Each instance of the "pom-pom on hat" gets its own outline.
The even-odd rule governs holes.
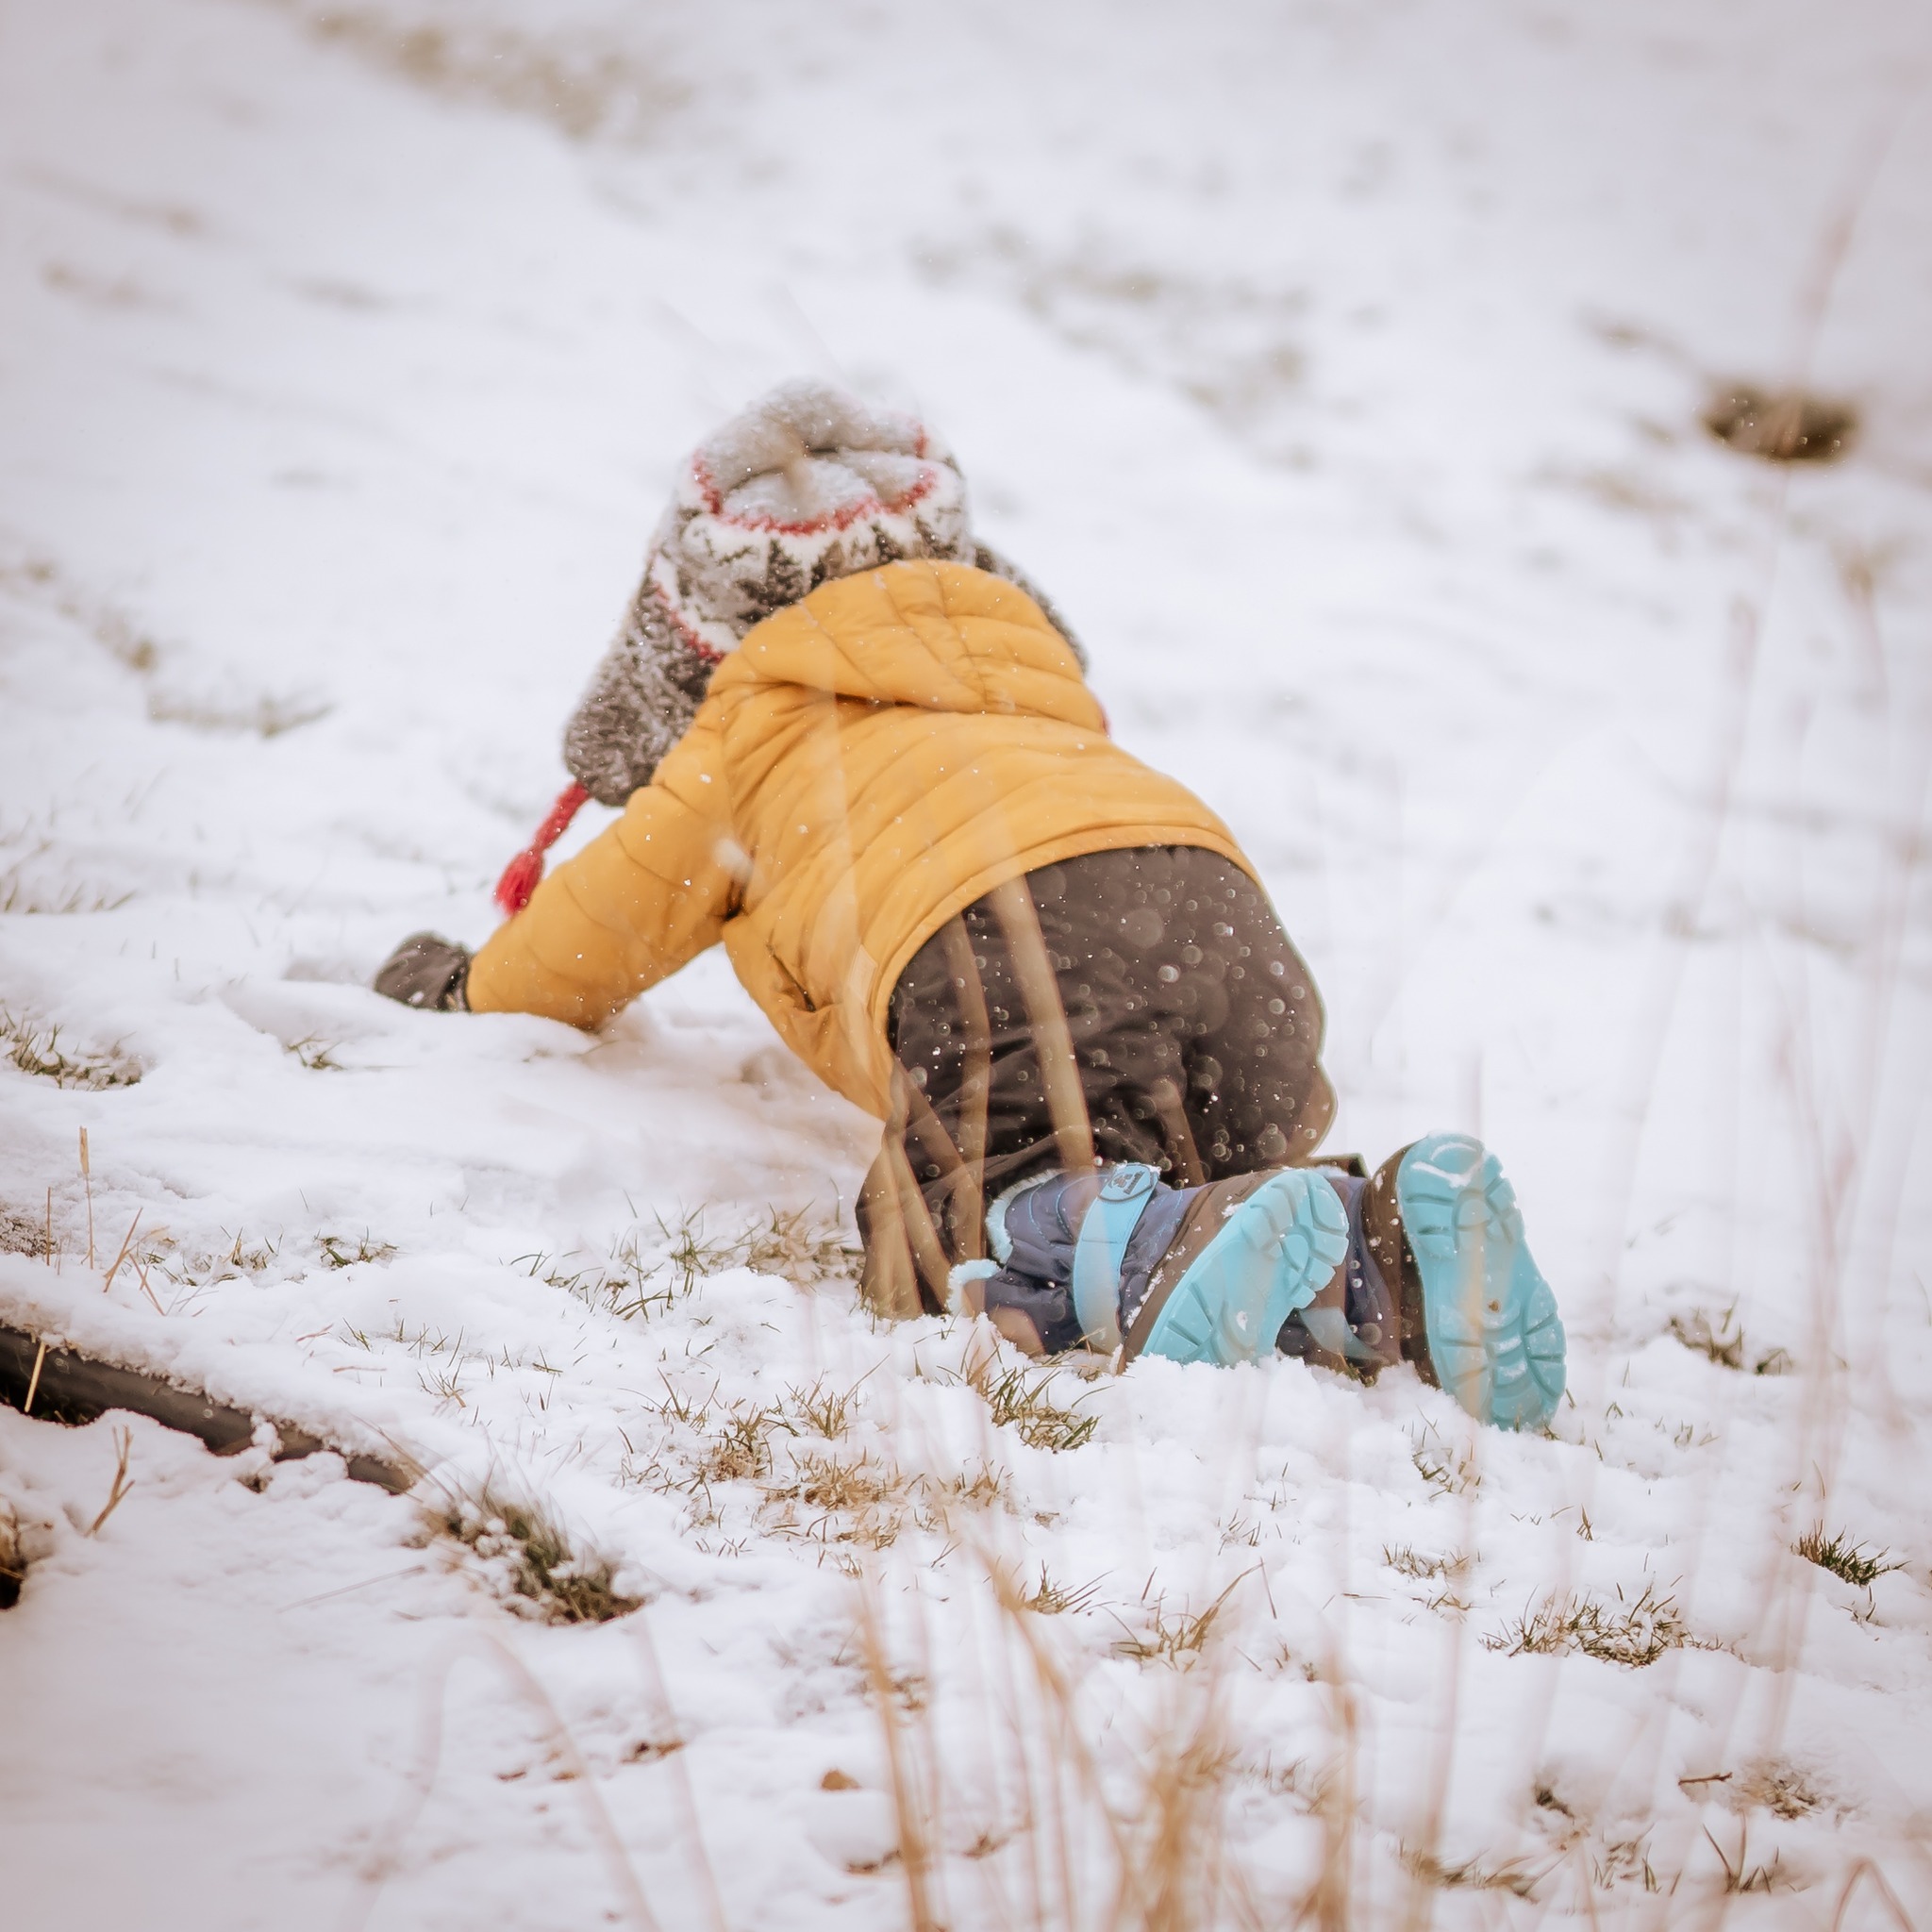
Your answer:
[[[823,384],[797,381],[781,387],[714,433],[692,454],[653,541],[645,583],[666,608],[682,643],[713,660],[732,649],[756,624],[827,581],[911,557],[970,561],[973,554],[964,482],[951,457],[925,426],[911,417],[878,411]]]

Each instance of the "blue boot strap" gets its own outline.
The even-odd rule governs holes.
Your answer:
[[[1108,1170],[1102,1178],[1099,1194],[1082,1219],[1075,1245],[1072,1279],[1074,1304],[1084,1340],[1090,1347],[1109,1355],[1120,1346],[1119,1302],[1122,1265],[1131,1236],[1154,1197],[1158,1175],[1153,1165],[1124,1162]]]

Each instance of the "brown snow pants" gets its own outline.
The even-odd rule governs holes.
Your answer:
[[[1040,870],[977,901],[924,944],[894,986],[889,1033],[896,1060],[894,1114],[858,1205],[869,1300],[883,1311],[907,1315],[941,1307],[946,1269],[982,1253],[985,1202],[1041,1170],[1143,1160],[1178,1184],[1193,1184],[1309,1159],[1333,1119],[1335,1094],[1319,1064],[1324,1013],[1311,976],[1259,886],[1219,854],[1183,845],[1096,852]]]

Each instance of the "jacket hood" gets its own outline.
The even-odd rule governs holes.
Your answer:
[[[1105,731],[1104,713],[1085,683],[1078,656],[1031,596],[1009,581],[971,565],[911,559],[830,582],[757,625],[712,676],[714,697],[760,686],[785,685],[877,704],[912,706],[934,711],[1030,715]]]

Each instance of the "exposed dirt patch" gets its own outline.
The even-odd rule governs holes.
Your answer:
[[[1742,383],[1724,385],[1715,392],[1702,415],[1704,425],[1717,439],[1741,453],[1779,462],[1831,462],[1849,452],[1858,429],[1858,415],[1852,404],[1797,391],[1771,391]]]

